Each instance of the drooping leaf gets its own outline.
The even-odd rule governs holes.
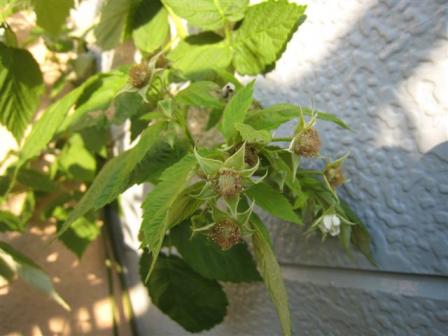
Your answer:
[[[276,308],[280,319],[282,331],[284,336],[291,336],[291,322],[288,301],[287,292],[283,281],[280,267],[272,250],[270,240],[267,236],[267,230],[257,216],[252,216],[251,221],[254,232],[252,238],[255,255],[259,270]]]
[[[234,41],[235,55],[233,63],[237,71],[242,74],[247,74],[254,75],[271,70],[284,51],[288,42],[299,25],[305,18],[304,12],[307,6],[299,6],[295,4],[284,1],[269,1],[253,6],[249,7],[241,27],[236,31]]]
[[[70,10],[74,5],[74,0],[31,0],[34,7],[37,18],[37,24],[51,34],[54,35],[58,34],[61,30],[69,14]]]
[[[59,231],[59,236],[75,221],[85,215],[88,211],[98,209],[111,202],[129,187],[129,182],[133,170],[159,138],[164,125],[162,124],[156,124],[146,129],[143,133],[138,144],[131,149],[115,157],[106,163],[95,179],[90,187],[68,217],[66,221]]]
[[[254,85],[254,81],[238,91],[231,99],[225,108],[223,113],[222,126],[222,132],[227,142],[229,142],[233,136],[237,133],[235,126],[236,123],[240,123],[244,121],[247,112],[252,102],[252,98]]]
[[[306,108],[301,108],[295,105],[289,104],[276,104],[265,109],[250,111],[247,115],[245,122],[246,124],[250,125],[256,129],[264,129],[273,130],[277,128],[281,125],[300,116],[301,110],[304,115],[312,116],[313,110]],[[323,112],[317,112],[318,119],[332,122],[345,129],[349,129],[349,127],[341,120],[332,114]]]
[[[197,165],[197,162],[193,155],[188,155],[164,171],[160,178],[160,182],[155,187],[148,195],[142,204],[143,216],[142,229],[144,233],[144,242],[149,248],[152,254],[153,262],[148,273],[149,277],[156,261],[162,245],[164,237],[170,225],[168,219],[170,216],[170,211],[172,206],[178,197],[186,187]]]
[[[96,218],[93,214],[89,214],[78,219],[58,238],[63,244],[80,258],[81,258],[87,247],[97,238],[100,233],[100,228],[96,221]],[[58,227],[60,227],[67,218],[68,214],[66,209],[59,207],[53,212],[53,216],[58,219]]]
[[[177,0],[162,0],[164,4],[171,8],[177,15],[185,19],[192,25],[208,30],[216,30],[223,27],[226,22],[235,22],[240,20],[243,18],[249,2],[248,0],[197,0],[193,1]]]
[[[189,221],[177,226],[170,231],[170,241],[173,242],[176,248],[186,262],[198,273],[207,278],[223,281],[238,282],[249,282],[262,280],[261,279],[253,259],[245,243],[238,244],[228,250],[224,251],[214,242],[202,234],[197,234],[192,237],[192,233],[190,229],[190,222]]]
[[[43,89],[43,81],[41,72],[39,66],[31,54],[26,50],[7,46],[0,42],[0,122],[8,128],[16,139],[20,140],[26,127],[28,126],[38,106],[40,95]]]
[[[136,8],[134,12],[132,26],[133,31],[132,35],[135,45],[142,51],[149,53],[153,52],[162,46],[168,37],[169,31],[168,13],[159,0],[142,0]]]
[[[130,18],[137,3],[137,0],[107,0],[101,9],[100,21],[96,26],[94,32],[97,43],[103,50],[109,50],[114,48],[123,41],[126,34],[129,29],[130,22]]]
[[[340,205],[344,213],[351,222],[357,224],[351,226],[351,242],[373,265],[378,266],[373,256],[371,248],[371,238],[369,233],[365,225],[353,211],[348,204],[348,203],[341,199],[340,200]]]
[[[205,32],[196,35],[192,35],[181,41],[175,49],[169,53],[167,57],[172,63],[174,68],[181,70],[187,75],[192,76],[196,75],[208,70],[223,69],[227,68],[230,65],[232,57],[232,52],[229,46],[219,35],[209,32]]]
[[[185,89],[180,92],[176,95],[176,101],[185,105],[206,108],[222,109],[224,107],[224,103],[221,94],[221,90],[219,86],[215,83],[210,81],[198,81],[192,83]]]
[[[272,139],[271,133],[267,130],[257,130],[250,126],[243,123],[236,123],[235,126],[236,130],[239,132],[242,139],[248,143],[254,143],[265,144],[265,145],[270,143]]]
[[[250,188],[246,192],[249,197],[254,200],[256,204],[273,215],[281,219],[297,224],[303,224],[302,219],[294,212],[293,207],[285,196],[279,191],[275,189],[267,183],[263,182],[254,185]]]
[[[146,284],[148,291],[153,303],[162,311],[188,331],[191,332],[198,332],[209,329],[223,321],[226,312],[228,303],[225,293],[217,281],[204,278],[199,274],[193,271],[180,257],[160,255],[155,265],[153,275]],[[148,270],[152,262],[151,257],[148,253],[144,253],[141,258],[140,263],[140,275],[144,281]]]
[[[70,310],[68,305],[56,291],[54,288],[50,278],[41,268],[28,258],[14,249],[4,242],[0,242],[0,259],[2,263],[7,265],[9,269],[19,276],[23,280],[30,285],[43,292],[49,296],[65,309]]]

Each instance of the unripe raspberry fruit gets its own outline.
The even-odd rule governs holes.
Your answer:
[[[312,128],[307,128],[296,135],[293,146],[293,150],[295,154],[300,155],[305,157],[309,157],[318,156],[321,144],[319,135],[316,129]]]
[[[222,196],[235,196],[239,194],[242,190],[241,179],[239,175],[235,170],[231,169],[225,169],[220,171],[215,181],[215,187],[217,192]]]
[[[133,86],[137,88],[141,88],[147,84],[150,74],[149,70],[146,64],[140,63],[142,64],[136,64],[132,65],[130,69],[128,74],[129,76],[129,83]]]
[[[325,171],[325,175],[330,185],[334,188],[335,188],[341,185],[345,182],[345,175],[344,177],[341,167],[336,167],[338,168],[330,168]]]
[[[224,219],[216,224],[212,229],[209,235],[212,240],[218,245],[219,245],[222,250],[227,250],[237,244],[241,241],[241,237],[240,230],[237,224],[233,221],[229,219]]]

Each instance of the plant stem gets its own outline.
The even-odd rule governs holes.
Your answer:
[[[288,142],[292,140],[294,138],[290,137],[277,137],[279,138],[274,138],[270,141],[275,142]]]

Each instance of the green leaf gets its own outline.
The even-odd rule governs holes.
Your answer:
[[[241,26],[236,32],[234,38],[235,57],[233,63],[237,71],[242,74],[256,75],[260,73],[265,73],[275,67],[275,62],[280,58],[285,49],[288,42],[299,25],[304,21],[305,17],[304,13],[307,6],[301,6],[283,1],[279,2],[269,1],[248,8],[244,21]]]
[[[279,316],[283,333],[284,336],[291,336],[291,324],[287,293],[282,277],[280,267],[272,250],[270,240],[267,236],[267,230],[262,222],[256,216],[252,216],[251,221],[254,232],[252,238],[255,255],[259,270],[276,308]]]
[[[76,134],[71,137],[62,150],[58,158],[58,163],[62,171],[71,179],[89,182],[94,179],[96,170],[96,160],[94,156],[85,146],[81,135]]]
[[[190,106],[200,107],[204,108],[221,109],[225,106],[221,95],[221,89],[216,83],[209,81],[198,81],[191,84],[185,89],[178,93],[175,98],[177,102]]]
[[[340,200],[340,205],[345,215],[351,222],[357,225],[351,225],[351,242],[373,265],[378,266],[373,256],[371,248],[371,238],[369,233],[365,225],[353,211],[348,204],[348,203],[341,199]]]
[[[78,256],[78,258],[81,258],[87,247],[97,238],[100,233],[100,228],[96,221],[96,217],[92,214],[80,218],[73,223],[58,239],[63,242],[64,245]],[[66,209],[59,207],[53,212],[53,216],[58,219],[58,228],[60,228],[63,223],[67,218],[68,214]]]
[[[127,119],[137,114],[145,104],[143,99],[141,95],[137,92],[124,92],[115,97],[114,103],[115,111],[112,120],[114,123],[119,124],[123,123]]]
[[[31,169],[23,168],[18,172],[17,180],[23,185],[35,191],[49,192],[53,192],[59,189],[59,185],[48,176],[38,171]]]
[[[237,135],[236,134],[235,124],[243,122],[246,116],[246,114],[252,102],[252,98],[254,85],[255,81],[253,81],[240,90],[234,95],[225,108],[223,113],[222,126],[222,132],[227,142],[229,142],[233,136]]]
[[[160,181],[148,195],[142,204],[143,216],[142,229],[144,233],[144,242],[149,248],[152,253],[153,261],[147,277],[149,277],[156,261],[162,245],[164,237],[170,225],[167,218],[174,217],[170,213],[171,208],[178,197],[186,187],[197,165],[197,162],[193,155],[187,155],[184,158],[165,170],[161,176]]]
[[[165,5],[169,7],[179,16],[186,19],[192,25],[208,30],[216,30],[224,27],[226,22],[235,22],[240,20],[243,18],[249,2],[248,0],[197,0],[193,1],[179,0],[162,0]]]
[[[107,0],[101,9],[100,22],[95,26],[94,32],[97,44],[104,50],[109,50],[114,48],[123,41],[126,34],[129,28],[130,21],[130,17],[137,3],[137,0]]]
[[[66,221],[59,231],[60,236],[73,223],[91,210],[96,210],[113,201],[121,193],[129,187],[129,182],[132,173],[135,168],[158,139],[163,128],[164,124],[156,124],[146,129],[142,134],[139,143],[128,151],[124,152],[107,162],[80,201],[68,217]]]
[[[167,143],[163,141],[159,141],[150,149],[146,155],[136,167],[133,172],[131,177],[130,184],[138,184],[146,182],[156,183],[165,169],[166,169],[180,160],[185,156],[188,150],[188,144],[185,142],[176,141],[172,147]]]
[[[0,232],[11,231],[22,231],[24,227],[24,223],[20,220],[20,218],[15,215],[14,214],[7,211],[0,210]]]
[[[289,104],[276,104],[265,109],[252,111],[249,111],[246,118],[245,123],[250,125],[256,129],[262,129],[273,130],[285,123],[299,117],[302,109],[303,114],[310,116],[313,114],[313,110],[308,108],[301,108],[295,105]],[[345,129],[350,129],[344,122],[332,114],[323,112],[316,112],[318,119],[332,122]]]
[[[55,35],[59,33],[64,25],[69,14],[70,10],[74,5],[74,0],[31,0],[34,7],[37,18],[37,24],[41,27],[45,29],[49,34]]]
[[[0,42],[0,122],[8,128],[17,140],[21,140],[24,131],[30,122],[39,104],[39,99],[43,89],[43,81],[41,72],[39,66],[31,54],[27,50],[9,47]]]
[[[91,82],[96,80],[96,78],[92,78],[83,85],[73,90],[65,96],[49,106],[40,119],[34,125],[29,135],[26,139],[20,152],[20,159],[17,167],[19,167],[28,160],[39,154],[47,145],[51,140],[56,132],[63,122],[71,108],[82,93],[84,89],[84,85],[89,85]]]
[[[126,72],[119,70],[108,73],[100,74],[92,78],[91,82],[85,86],[82,93],[77,100],[75,106],[75,111],[68,116],[58,131],[60,132],[70,127],[73,129],[79,129],[88,126],[93,126],[97,124],[98,118],[104,118],[104,114],[95,115],[89,113],[94,111],[104,110],[109,107],[113,99],[124,87],[128,81],[128,76]]]
[[[219,35],[209,32],[205,32],[196,35],[192,35],[181,41],[175,49],[169,53],[167,57],[172,63],[173,67],[182,71],[189,76],[195,76],[207,70],[224,69],[230,65],[232,57],[232,52],[229,46]]]
[[[11,270],[27,283],[43,292],[49,296],[65,309],[70,310],[68,305],[56,291],[54,288],[50,278],[45,272],[41,270],[39,266],[22,254],[15,250],[10,246],[4,242],[0,242],[0,259],[2,263],[7,265],[10,270]]]
[[[166,9],[164,8],[159,0],[142,0],[135,10],[132,25],[133,30],[132,35],[134,42],[138,49],[148,53],[152,53],[163,45],[168,38],[169,30],[168,14]]]
[[[264,144],[268,144],[271,142],[272,138],[271,132],[270,132],[266,130],[257,130],[250,126],[243,123],[237,123],[236,122],[235,127],[240,134],[243,140],[249,143],[256,144],[254,143]]]
[[[242,243],[237,245],[226,251],[221,250],[217,244],[202,234],[197,234],[191,237],[192,233],[189,224],[189,220],[171,230],[169,235],[171,243],[172,241],[183,258],[196,272],[207,278],[223,281],[238,282],[249,282],[261,280],[252,256],[249,252],[246,244]]]
[[[254,200],[256,204],[273,215],[281,219],[297,224],[303,224],[302,219],[294,212],[293,207],[285,196],[280,192],[268,184],[264,182],[256,184],[255,183],[252,187],[248,189],[246,193],[250,198]]]
[[[160,255],[155,266],[153,275],[147,283],[147,289],[152,301],[157,307],[189,332],[198,332],[209,329],[223,321],[226,314],[228,302],[225,294],[221,286],[217,281],[204,278],[199,274],[194,272],[180,257]],[[140,263],[140,276],[144,280],[148,269],[152,263],[151,257],[148,253],[144,253],[141,258]]]

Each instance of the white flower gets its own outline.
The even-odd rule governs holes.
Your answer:
[[[332,236],[337,236],[340,232],[340,226],[341,222],[338,216],[334,214],[330,214],[332,215],[324,215],[319,226],[319,227],[324,234],[328,233]]]

